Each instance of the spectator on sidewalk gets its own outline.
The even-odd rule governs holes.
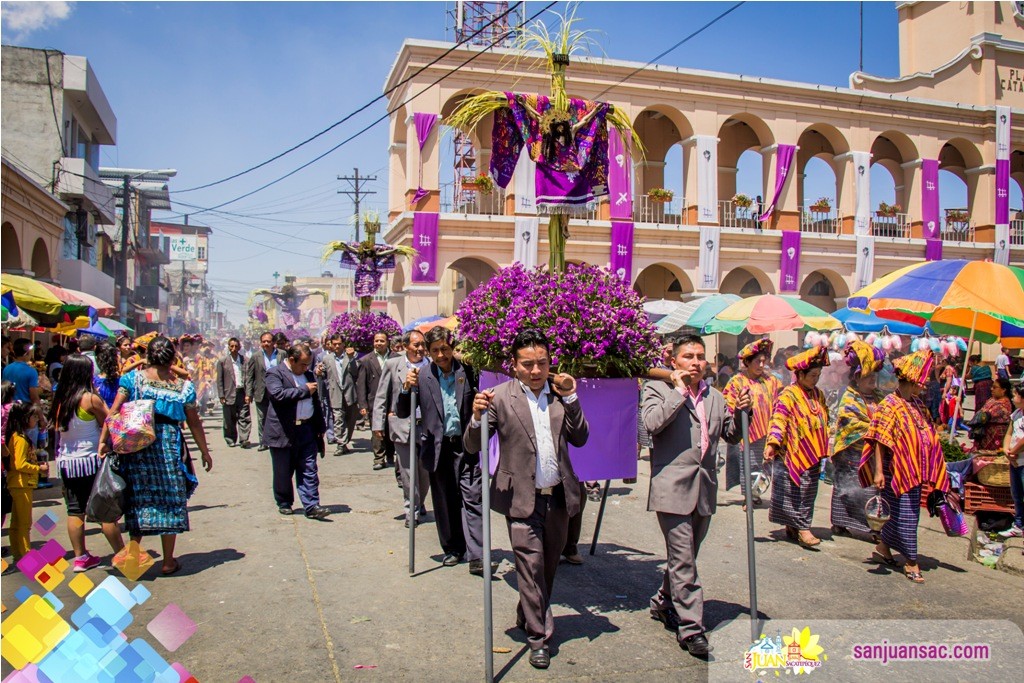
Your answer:
[[[11,354],[13,359],[2,371],[2,380],[12,382],[15,388],[14,400],[20,402],[40,403],[39,372],[29,364],[32,355],[33,345],[28,339],[18,339],[13,342]]]

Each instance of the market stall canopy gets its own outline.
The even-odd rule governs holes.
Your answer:
[[[428,316],[414,320],[406,324],[403,328],[403,333],[411,331],[421,326],[446,319],[443,316],[434,316]]]
[[[656,331],[660,334],[668,334],[676,332],[685,327],[700,330],[716,315],[730,305],[742,299],[736,294],[716,294],[695,299],[688,302],[677,304],[674,310],[664,317],[656,322]]]
[[[97,297],[82,291],[61,287],[48,283],[40,283],[66,304],[75,304],[87,306],[93,308],[100,315],[108,315],[114,312],[114,305]]]
[[[455,330],[458,324],[458,318],[454,315],[446,318],[442,318],[425,322],[416,326],[415,329],[425,334],[434,327],[441,326],[449,330]]]
[[[26,277],[4,274],[0,278],[0,290],[3,294],[12,293],[17,307],[46,316],[57,316],[63,311],[64,303],[41,283]]]
[[[911,335],[918,336],[923,334],[924,326],[927,321],[921,320],[919,324],[883,318],[871,312],[855,311],[845,306],[830,315],[840,321],[847,331],[858,333],[878,333],[887,328],[890,333],[898,335]]]
[[[105,328],[112,332],[117,333],[125,332],[129,334],[134,334],[134,330],[118,321],[105,317],[100,317],[98,320]]]
[[[649,300],[644,303],[643,308],[648,317],[651,322],[657,322],[669,315],[683,305],[681,302],[661,299]]]
[[[832,330],[841,328],[841,323],[823,310],[798,298],[778,296],[769,294],[745,298],[730,305],[713,317],[703,328],[704,334],[724,333],[737,335],[744,331],[754,334],[764,334],[777,331],[796,330]]]

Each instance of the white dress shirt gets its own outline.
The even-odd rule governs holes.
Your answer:
[[[296,408],[296,420],[305,420],[313,417],[314,409],[312,396],[311,398],[300,399]],[[307,381],[305,374],[299,374],[291,373],[298,388],[305,388]]]
[[[528,402],[535,432],[537,452],[535,479],[536,488],[545,488],[558,485],[561,481],[549,413],[550,388],[546,383],[538,397],[529,387],[520,382]]]

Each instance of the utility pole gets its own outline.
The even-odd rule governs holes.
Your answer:
[[[186,263],[184,259],[182,261],[180,292],[180,305],[179,309],[182,327],[183,334],[185,330],[185,320],[187,313],[187,301],[185,296],[186,278]],[[188,227],[188,214],[184,214],[184,225]]]
[[[376,194],[376,191],[366,191],[362,189],[363,185],[361,183],[376,181],[376,176],[371,177],[359,176],[359,168],[354,168],[354,177],[338,176],[337,179],[350,182],[352,185],[352,190],[342,190],[337,193],[344,194],[354,198],[355,212],[355,241],[360,242],[360,203],[361,197]]]
[[[125,173],[123,177],[122,202],[123,207],[120,246],[122,265],[120,273],[120,316],[122,324],[128,325],[128,291],[127,284],[128,262],[128,236],[130,228],[130,203],[131,177]]]

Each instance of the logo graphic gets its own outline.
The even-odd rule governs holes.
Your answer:
[[[431,265],[428,261],[421,261],[418,266],[421,273],[425,276],[427,275],[430,269]]]
[[[621,267],[616,270],[616,275],[620,280],[625,281],[626,279],[626,273],[625,268]]]
[[[789,247],[787,250],[786,255],[787,253],[788,258],[792,260],[795,256],[796,251],[794,247]]]
[[[704,150],[703,155],[706,161],[710,161],[711,156],[711,152],[708,150]]]
[[[763,674],[770,670],[784,670],[787,674],[809,674],[820,667],[828,658],[819,642],[819,636],[811,633],[809,626],[801,631],[794,628],[791,635],[783,636],[778,632],[774,639],[762,634],[761,638],[746,652],[744,659],[744,669],[748,671]]]
[[[621,154],[617,154],[614,158],[617,164],[620,168],[624,167],[625,158],[624,155],[620,153]]]

